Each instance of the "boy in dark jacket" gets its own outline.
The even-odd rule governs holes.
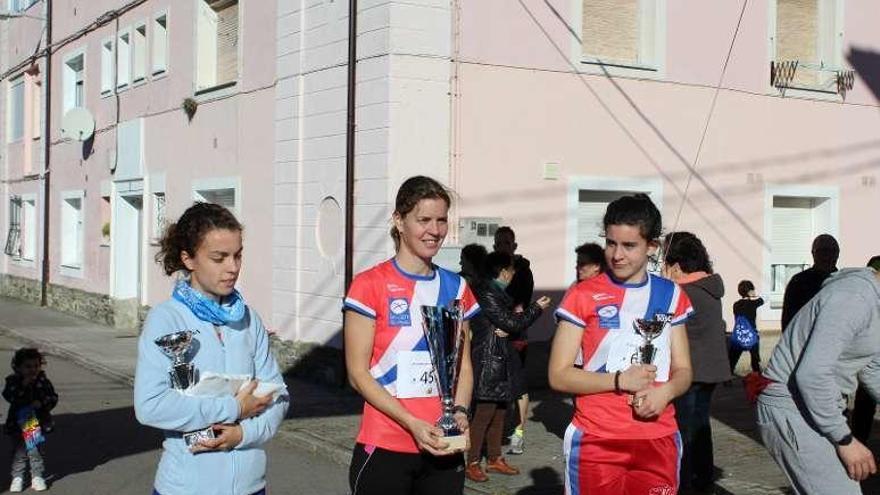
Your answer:
[[[31,487],[36,491],[45,491],[47,487],[44,477],[44,466],[39,444],[42,440],[39,430],[43,433],[48,433],[54,426],[50,411],[57,405],[58,397],[51,382],[42,369],[45,359],[36,348],[23,348],[16,351],[11,364],[14,373],[6,377],[4,389],[2,395],[10,404],[5,425],[6,433],[11,437],[14,449],[11,472],[12,480],[9,492],[21,492],[24,488],[24,475],[30,463]],[[26,441],[25,434],[31,440]]]
[[[733,306],[734,317],[743,316],[747,319],[754,329],[757,331],[756,318],[757,309],[764,304],[764,300],[756,295],[754,284],[748,280],[741,280],[738,285],[738,292],[741,299],[735,302]],[[756,343],[749,351],[751,358],[751,370],[757,372],[761,372],[760,365],[759,343]],[[740,347],[731,344],[729,352],[730,369],[733,374],[735,368],[743,351]]]

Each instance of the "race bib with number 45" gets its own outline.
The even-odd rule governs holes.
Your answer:
[[[397,376],[397,398],[406,398],[429,397],[438,395],[436,379],[429,351],[398,351]]]

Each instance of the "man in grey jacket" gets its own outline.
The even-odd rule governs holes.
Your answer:
[[[853,437],[844,415],[848,397],[854,394],[858,378],[875,399],[880,397],[880,274],[871,268],[842,270],[827,280],[820,291],[793,319],[773,353],[764,375],[772,381],[758,399],[758,424],[765,446],[787,476],[797,494],[830,494],[841,495],[862,493],[858,482],[876,472],[876,463],[870,450]]]

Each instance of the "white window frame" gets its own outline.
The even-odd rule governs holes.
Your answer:
[[[21,204],[21,210],[20,227],[23,232],[20,239],[21,246],[20,255],[17,264],[30,267],[35,266],[35,260],[37,256],[37,251],[38,227],[39,225],[37,205],[36,201],[37,197],[34,193],[20,194]],[[30,216],[27,215],[30,210]]]
[[[192,184],[192,196],[194,202],[206,202],[208,201],[202,192],[229,189],[234,189],[234,198],[235,206],[231,209],[239,219],[242,208],[241,181],[240,177],[223,177],[219,178],[195,179]]]
[[[115,44],[116,52],[116,91],[121,92],[126,90],[132,86],[132,67],[133,43],[132,30],[129,26],[118,31]],[[122,40],[127,36],[127,41],[123,43]]]
[[[653,35],[650,40],[641,36],[640,51],[651,49],[653,53],[649,60],[639,63],[634,63],[618,61],[603,61],[597,58],[587,56],[582,53],[583,25],[583,0],[570,0],[572,7],[572,16],[569,26],[572,34],[577,32],[577,36],[571,35],[571,64],[583,73],[608,75],[618,77],[627,77],[657,79],[665,78],[666,62],[667,10],[667,0],[640,0],[640,14],[653,13]],[[645,30],[645,25],[640,27]]]
[[[85,205],[85,190],[61,191],[60,215],[59,219],[61,223],[61,247],[59,259],[59,270],[62,275],[71,277],[82,278],[84,270],[85,260],[84,252],[85,248],[84,244],[86,224]],[[73,255],[79,259],[73,260],[67,259],[69,246],[67,244],[70,240],[67,234],[66,223],[71,220],[65,213],[70,199],[79,199],[80,205],[78,223],[78,230],[73,234],[77,236],[75,248],[77,252]]]
[[[833,22],[832,30],[834,39],[829,41],[830,45],[825,47],[831,54],[829,68],[834,69],[838,68],[843,69],[844,59],[843,55],[845,47],[844,43],[845,13],[845,0],[831,0],[834,4],[831,8],[824,11],[824,16],[819,22]],[[837,93],[836,88],[830,89],[796,86],[784,88],[784,96],[791,97],[837,101],[843,101],[843,96]],[[768,58],[766,66],[769,70],[771,60],[775,60],[777,49],[777,0],[768,1]],[[767,94],[779,95],[781,91],[770,84],[770,77],[765,77]],[[820,12],[822,7],[820,3]]]
[[[12,143],[20,141],[24,139],[25,129],[25,116],[24,112],[25,104],[25,78],[23,74],[15,78],[9,80],[7,88],[7,101],[9,102],[7,113],[7,142]],[[20,105],[21,111],[19,117],[21,123],[17,126],[20,130],[17,136],[12,130],[16,128],[15,121],[15,108],[13,94],[17,87],[20,92],[21,101]]]
[[[86,107],[87,95],[87,76],[87,56],[84,46],[69,53],[63,60],[62,71],[63,69],[63,110],[62,117],[70,110],[79,106]],[[76,99],[77,87],[77,73],[79,72],[72,68],[70,64],[77,58],[81,58],[82,70],[82,100],[80,105],[77,105]]]
[[[106,97],[111,96],[114,92],[114,84],[116,80],[116,40],[112,35],[103,39],[100,46],[101,54],[101,96]],[[110,45],[108,53],[107,45]]]
[[[634,191],[647,193],[658,209],[662,213],[663,201],[663,183],[662,179],[632,177],[593,176],[571,176],[568,180],[568,185],[566,207],[566,261],[563,271],[563,280],[573,282],[576,262],[576,255],[574,251],[577,246],[578,238],[578,215],[581,190],[592,190],[614,192],[625,192]]]
[[[137,86],[143,84],[147,81],[149,58],[149,47],[148,28],[146,20],[134,25],[131,31],[131,76],[132,86]],[[143,31],[143,36],[141,36],[141,28]]]
[[[168,10],[164,10],[156,13],[151,20],[152,38],[151,45],[150,70],[152,78],[155,79],[166,76],[169,70],[170,42],[170,35],[169,31],[170,25],[170,16]],[[164,35],[161,37],[157,35],[157,27],[159,21],[164,18]],[[157,53],[162,53],[162,57],[161,61],[157,61]],[[165,41],[159,46],[161,39]]]
[[[206,0],[194,0],[195,13],[193,20],[193,48],[194,66],[193,89],[194,93],[199,101],[224,95],[233,93],[241,78],[242,73],[243,37],[243,2],[240,0],[236,0],[238,5],[238,43],[236,60],[237,64],[236,70],[237,74],[234,80],[221,83],[215,81],[213,85],[202,87],[199,86],[199,37],[198,16],[199,8],[202,3],[207,3]],[[215,48],[215,71],[218,56]]]
[[[777,185],[767,184],[764,190],[764,239],[768,241],[764,242],[762,272],[762,287],[757,288],[759,293],[765,293],[769,299],[767,304],[760,308],[761,319],[778,321],[781,317],[781,303],[782,293],[772,293],[772,268],[773,258],[770,249],[773,237],[773,197],[794,197],[824,199],[828,202],[827,208],[828,224],[823,228],[814,230],[812,238],[821,233],[828,233],[839,239],[840,219],[840,191],[838,187],[832,187],[808,185]]]

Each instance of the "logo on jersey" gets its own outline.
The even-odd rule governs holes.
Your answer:
[[[386,289],[390,292],[401,292],[406,290],[405,288],[393,283],[390,283],[386,284]]]
[[[592,295],[593,300],[598,302],[610,299],[614,299],[615,296],[609,294],[603,293],[597,293]]]
[[[409,302],[404,298],[389,298],[389,326],[394,326],[398,327],[407,326],[411,326],[411,318],[409,310]]]
[[[598,325],[600,328],[611,329],[615,329],[620,327],[620,323],[619,306],[611,304],[613,305],[598,306],[596,311],[599,321]]]
[[[648,495],[674,495],[675,490],[668,485],[663,485],[665,486],[660,486],[651,488]]]

